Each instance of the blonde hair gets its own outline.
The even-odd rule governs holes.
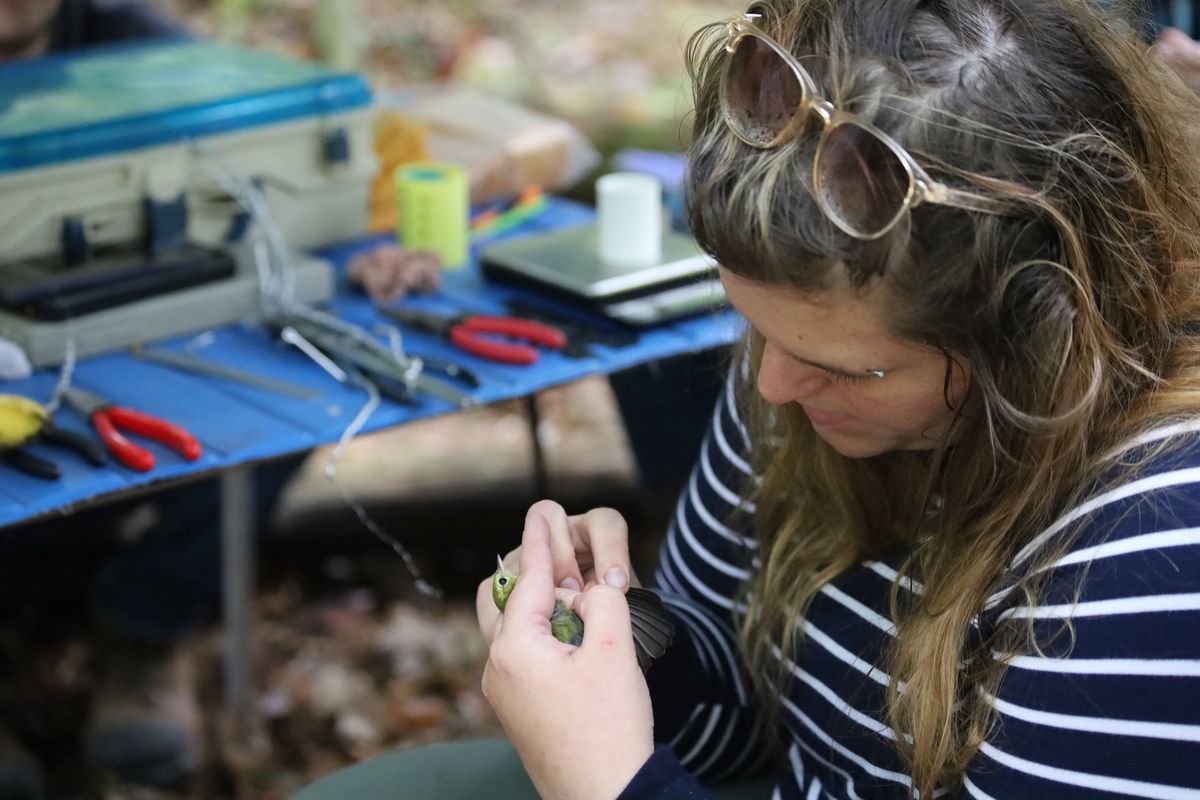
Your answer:
[[[814,294],[839,280],[863,290],[882,285],[892,300],[889,326],[899,338],[936,348],[947,356],[947,387],[954,354],[970,366],[970,391],[946,438],[932,451],[891,453],[861,461],[844,458],[818,438],[799,409],[768,409],[749,385],[740,395],[762,479],[753,492],[761,562],[746,587],[747,612],[739,619],[746,656],[766,698],[778,698],[787,678],[773,647],[789,654],[802,644],[798,623],[821,586],[864,561],[901,550],[909,553],[890,598],[898,632],[891,645],[888,709],[898,745],[921,795],[957,782],[994,721],[980,691],[994,692],[1005,668],[989,654],[1038,648],[1031,627],[999,630],[992,641],[972,642],[967,633],[991,593],[1015,583],[1012,602],[1034,603],[1044,586],[1047,564],[1070,543],[1066,535],[1014,568],[1014,555],[1118,466],[1113,454],[1136,434],[1200,410],[1200,348],[1195,329],[1200,256],[1200,145],[1197,100],[1152,60],[1130,27],[1084,0],[887,0],[771,0],[757,4],[763,27],[808,66],[827,96],[892,135],[943,182],[1012,203],[1012,215],[977,214],[935,205],[919,206],[889,235],[869,243],[847,238],[824,217],[809,193],[813,135],[771,150],[754,150],[730,134],[718,103],[725,28],[702,29],[688,45],[696,102],[689,191],[692,227],[702,245],[733,273],[760,283]],[[746,346],[755,367],[763,344],[752,335]],[[900,593],[904,579],[921,581],[923,593]]]

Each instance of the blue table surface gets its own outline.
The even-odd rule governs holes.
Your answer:
[[[191,431],[203,443],[204,455],[189,463],[168,449],[135,437],[156,455],[157,466],[149,473],[137,473],[111,461],[107,467],[95,468],[70,451],[35,443],[28,450],[58,463],[64,472],[59,481],[41,481],[0,463],[0,527],[49,512],[68,513],[74,504],[159,481],[302,451],[336,441],[365,404],[364,390],[339,384],[303,355],[272,340],[261,326],[231,326],[213,331],[213,341],[194,353],[202,358],[308,387],[320,395],[306,400],[213,378],[201,377],[138,359],[125,351],[78,361],[71,384],[100,393],[114,403],[156,414]],[[743,322],[734,312],[726,310],[645,330],[634,344],[619,348],[591,345],[592,355],[579,360],[547,352],[532,366],[512,366],[492,363],[460,353],[447,342],[430,335],[405,332],[405,346],[412,354],[453,358],[478,373],[484,384],[473,392],[483,404],[518,397],[595,374],[616,372],[637,364],[730,343],[740,335]],[[484,281],[474,256],[467,267],[447,273],[440,293],[407,298],[402,305],[448,314],[465,311],[504,313],[506,299],[528,295],[523,290]],[[341,317],[370,329],[385,321],[363,294],[350,287],[343,276],[346,263],[356,254],[392,238],[374,235],[320,251],[337,269],[339,287],[331,308]],[[364,433],[459,410],[448,402],[420,394],[412,406],[383,401],[364,426]],[[546,212],[504,236],[476,241],[472,252],[496,239],[593,220],[591,208],[555,198]],[[0,392],[23,394],[43,402],[51,399],[58,371],[45,369],[22,381],[0,384]],[[85,421],[66,408],[55,415],[59,427],[94,435]],[[153,346],[181,352],[196,338],[192,333]]]

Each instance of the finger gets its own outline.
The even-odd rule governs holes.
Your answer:
[[[573,536],[579,547],[579,540],[586,540],[591,553],[595,580],[623,591],[631,584],[632,570],[629,553],[628,526],[621,514],[610,508],[598,508],[571,519]]]
[[[477,590],[476,603],[477,618],[481,633],[490,644],[494,633],[496,622],[496,618],[500,616],[500,611],[496,608],[492,593],[492,575],[482,581]]]
[[[556,600],[562,603],[565,608],[573,608],[576,598],[581,592],[560,588],[554,590]]]
[[[528,516],[522,541],[519,579],[506,604],[505,616],[512,622],[517,621],[523,626],[530,621],[540,621],[539,626],[548,629],[554,601],[553,570],[549,541],[550,533],[547,521],[539,513]]]
[[[490,638],[489,639],[489,643],[494,641],[502,632],[504,624],[504,614],[498,614],[493,624]]]
[[[623,592],[605,585],[598,585],[576,596],[574,607],[584,623],[584,638],[580,649],[586,654],[613,654],[636,661],[631,621],[628,605]]]
[[[579,592],[584,586],[577,551],[573,544],[573,539],[567,514],[560,504],[545,499],[533,505],[527,513],[527,520],[530,515],[539,514],[545,518],[549,526],[550,534],[550,545],[553,567],[553,575],[556,586]]]
[[[519,546],[510,551],[503,557],[502,562],[505,568],[510,572],[517,574],[519,573],[522,548]]]

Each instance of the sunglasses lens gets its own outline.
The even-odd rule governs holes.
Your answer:
[[[792,122],[805,99],[802,85],[784,58],[762,39],[752,35],[741,37],[730,56],[724,78],[723,95],[726,115],[730,123],[745,140],[755,145],[766,146],[776,139]]]
[[[872,237],[886,230],[904,210],[913,179],[907,167],[893,148],[871,131],[852,123],[841,123],[828,130],[818,156],[816,191],[827,213],[844,228],[862,236]]]

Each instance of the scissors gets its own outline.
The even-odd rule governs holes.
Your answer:
[[[385,315],[401,323],[445,337],[462,351],[490,361],[518,365],[528,365],[536,362],[540,356],[538,350],[525,344],[498,341],[484,335],[495,334],[557,350],[566,344],[567,338],[561,330],[542,323],[517,317],[468,314],[446,317],[414,309],[381,309]]]
[[[68,388],[64,394],[64,400],[79,414],[90,421],[107,448],[118,461],[139,472],[150,471],[155,465],[155,454],[127,439],[118,429],[122,429],[160,443],[174,450],[190,462],[198,459],[202,453],[202,446],[190,433],[180,427],[154,416],[128,408],[113,405],[100,395],[82,389]]]

